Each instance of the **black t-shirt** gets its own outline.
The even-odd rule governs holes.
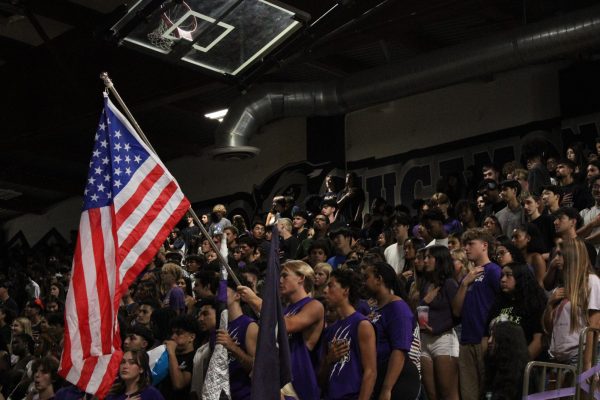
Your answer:
[[[579,210],[584,210],[582,209],[588,208],[594,205],[594,200],[589,189],[581,184],[573,183],[569,185],[561,186],[562,192],[563,194],[561,198],[560,205],[562,207],[573,207]]]
[[[533,339],[534,334],[539,333],[543,333],[543,329],[541,323],[544,307],[526,312],[523,306],[509,300],[500,299],[493,308],[490,314],[490,319],[488,325],[488,336],[489,334],[489,328],[491,323],[503,321],[511,321],[521,326],[524,332],[527,343],[528,345]]]
[[[544,252],[549,252],[554,246],[554,238],[556,233],[554,223],[555,218],[547,214],[542,214],[541,216],[534,220],[529,221],[538,228],[541,234],[542,239],[544,244]]]
[[[160,383],[159,388],[160,391],[166,399],[183,399],[181,400],[189,399],[189,397],[191,386],[191,382],[185,387],[179,390],[174,390],[170,376],[171,375],[167,375],[164,380]],[[188,353],[175,355],[180,369],[181,371],[192,373],[193,371],[193,359],[195,354],[195,350]]]

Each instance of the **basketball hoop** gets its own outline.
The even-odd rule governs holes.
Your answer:
[[[170,6],[167,11],[161,14],[157,28],[146,35],[152,45],[167,52],[170,51],[175,41],[173,37],[179,39],[183,38],[189,41],[193,41],[193,34],[198,26],[198,22],[191,12],[191,8],[185,1],[171,6]],[[174,20],[178,26],[167,35],[164,33],[174,25]],[[180,20],[185,17],[185,20]]]

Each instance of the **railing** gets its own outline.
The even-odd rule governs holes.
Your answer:
[[[556,398],[575,395],[575,389],[571,390],[577,376],[577,367],[563,364],[546,362],[532,361],[527,364],[525,371],[523,385],[523,400],[534,400],[537,398],[529,396],[530,383],[534,369],[542,369],[541,373],[535,376],[538,378],[536,393],[546,393],[545,399]],[[566,389],[563,385],[567,385]]]
[[[568,397],[577,400],[590,400],[595,398],[594,393],[600,398],[600,392],[596,392],[598,385],[598,379],[595,378],[600,368],[596,366],[598,363],[598,340],[600,337],[600,329],[587,327],[580,333],[578,352],[578,363],[577,367],[571,365],[554,363],[533,361],[528,363],[525,370],[523,385],[523,400],[542,400],[564,398]],[[592,334],[592,340],[594,347],[592,354],[591,364],[594,368],[584,372],[584,355],[586,344],[588,334]],[[535,376],[538,381],[535,394],[529,395],[531,377]],[[539,370],[541,368],[541,374],[534,375],[534,370]]]

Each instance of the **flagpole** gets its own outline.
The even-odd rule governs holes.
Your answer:
[[[157,158],[160,158],[137,122],[131,113],[114,86],[114,85],[107,72],[102,72],[100,75],[100,79],[102,79],[107,89],[112,93],[130,121],[138,134],[147,146],[153,151]],[[190,204],[189,212],[202,233],[208,240],[211,247],[216,254],[219,260],[225,267],[237,286],[241,286],[241,283],[216,245],[202,224],[198,216]]]

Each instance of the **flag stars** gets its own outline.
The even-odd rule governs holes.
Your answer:
[[[115,132],[115,136],[116,138],[120,138],[122,136],[120,132],[120,130],[116,130]]]
[[[116,151],[120,151],[121,149],[121,145],[120,143],[116,143],[114,147],[114,148]]]
[[[106,139],[104,139],[104,140],[100,142],[100,144],[103,148],[107,148],[108,143]]]
[[[95,194],[94,193],[91,197],[91,198],[93,201],[97,201],[98,199],[100,197]]]
[[[104,157],[102,160],[102,164],[105,165],[106,165],[110,162],[109,161],[108,157]]]
[[[98,166],[98,167],[95,168],[95,174],[100,175],[102,172],[102,168]]]
[[[132,162],[131,161],[131,157],[130,159],[129,155],[126,155],[124,161],[128,163]]]
[[[114,157],[114,162],[116,163],[120,163],[122,161],[120,156],[118,155]]]
[[[106,125],[103,121],[99,126],[99,128],[103,131],[107,130],[106,129]]]
[[[110,199],[112,198],[112,193],[110,192],[107,193],[107,198]]]
[[[139,155],[135,155],[134,157],[134,161],[139,164],[141,161],[141,157]]]
[[[109,174],[105,174],[107,175],[104,175],[104,180],[105,182],[109,182],[111,178]]]
[[[97,186],[97,190],[100,192],[104,192],[105,187],[101,182],[101,184]]]
[[[115,175],[120,176],[122,172],[120,168],[116,167],[118,168],[115,168],[114,173]]]
[[[97,132],[95,135],[95,139],[94,139],[96,142],[99,138],[99,134]]]
[[[100,152],[98,149],[95,149],[93,153],[93,156],[97,158],[98,157],[99,157],[101,153]]]
[[[115,188],[116,186],[118,190],[122,185],[120,181],[121,180],[115,180],[114,184]]]
[[[130,143],[125,143],[124,148],[126,151],[130,151],[131,147],[129,144]]]
[[[95,178],[91,177],[88,179],[88,183],[93,185],[95,182]]]
[[[128,166],[125,171],[125,172],[129,177],[131,174],[132,173],[130,168]]]

